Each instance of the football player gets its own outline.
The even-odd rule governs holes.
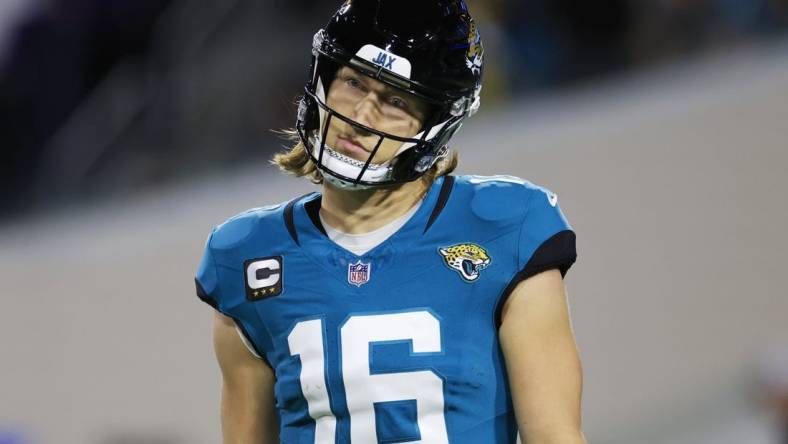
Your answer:
[[[314,38],[309,78],[298,112],[294,148],[274,159],[281,169],[321,184],[321,191],[239,214],[216,227],[210,235],[196,279],[198,296],[215,308],[214,345],[223,376],[222,419],[224,443],[515,443],[518,429],[528,444],[584,443],[580,420],[581,368],[569,319],[563,277],[575,259],[575,236],[558,207],[556,194],[512,176],[452,176],[458,158],[447,149],[448,141],[478,106],[484,55],[479,32],[462,0],[347,0]]]

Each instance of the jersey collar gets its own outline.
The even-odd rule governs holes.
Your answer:
[[[334,250],[340,250],[352,257],[366,257],[377,256],[380,250],[390,250],[393,243],[406,245],[411,241],[416,240],[426,233],[437,219],[447,202],[454,184],[454,176],[444,176],[436,179],[429,189],[421,206],[408,222],[386,240],[362,256],[357,256],[340,247],[329,240],[321,223],[318,214],[320,202],[322,195],[318,192],[311,193],[293,200],[288,203],[284,211],[284,217],[288,232],[295,243],[309,251]]]

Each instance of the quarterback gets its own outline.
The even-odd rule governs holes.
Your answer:
[[[526,444],[584,444],[580,411],[582,372],[569,317],[563,277],[576,259],[574,233],[558,207],[556,194],[513,176],[454,176],[457,156],[447,145],[462,123],[478,109],[484,53],[479,32],[462,0],[347,0],[314,37],[308,78],[293,131],[294,148],[273,158],[280,169],[320,184],[319,191],[276,205],[252,209],[231,218],[212,230],[196,278],[198,297],[215,308],[214,347],[223,376],[221,414],[224,444],[257,443],[398,443],[409,442],[467,444],[515,443],[518,431]]]

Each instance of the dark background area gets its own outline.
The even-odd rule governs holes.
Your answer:
[[[90,200],[122,197],[181,178],[234,168],[244,162],[267,158],[285,143],[272,130],[290,127],[294,119],[294,101],[305,82],[312,34],[323,24],[338,2],[318,0],[240,0],[221,2],[199,2],[191,0],[49,0],[36,3],[6,22],[7,40],[0,64],[0,141],[3,157],[0,172],[0,219]],[[788,0],[601,0],[586,3],[567,0],[494,0],[469,2],[471,10],[479,22],[487,53],[483,107],[492,107],[524,96],[548,93],[639,68],[760,41],[784,33],[788,24]]]

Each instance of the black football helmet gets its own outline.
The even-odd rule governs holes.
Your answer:
[[[447,143],[464,121],[478,109],[483,67],[483,50],[479,32],[463,0],[347,0],[324,27],[314,35],[309,79],[299,106],[296,128],[304,147],[326,180],[345,188],[363,188],[401,183],[417,179],[448,153]],[[419,133],[413,137],[400,137],[365,126],[331,109],[326,103],[327,90],[340,66],[348,66],[365,75],[417,96],[429,105],[430,110]],[[334,118],[340,119],[364,134],[375,134],[379,139],[365,163],[340,153],[325,144],[330,121]],[[403,142],[394,158],[382,164],[375,164],[371,162],[385,138]]]

